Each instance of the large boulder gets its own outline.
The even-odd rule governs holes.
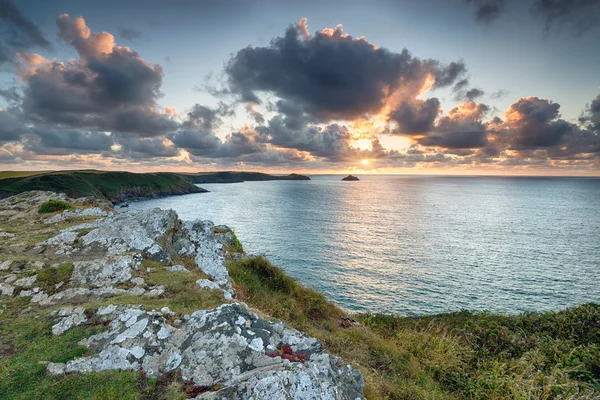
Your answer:
[[[146,311],[140,307],[108,306],[97,311],[96,318],[110,322],[107,330],[83,340],[79,343],[93,349],[97,354],[69,361],[65,364],[51,363],[46,367],[50,373],[95,372],[109,370],[144,370],[149,377],[157,377],[164,372],[180,372],[185,380],[191,379],[195,385],[219,390],[204,393],[197,398],[204,399],[343,399],[362,399],[363,384],[361,374],[323,349],[320,342],[280,322],[272,322],[260,317],[240,304],[225,304],[213,310],[201,310],[173,322],[173,314],[168,308]],[[72,316],[61,314],[61,319],[55,326],[57,331],[82,322],[81,312],[75,309]]]

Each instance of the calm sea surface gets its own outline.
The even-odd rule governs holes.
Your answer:
[[[303,283],[321,291],[344,308],[357,311],[389,312],[407,315],[421,315],[465,309],[509,312],[554,310],[587,302],[600,302],[600,179],[379,176],[361,176],[360,182],[341,182],[341,176],[312,176],[312,181],[282,181],[200,185],[212,192],[131,203],[131,209],[163,208],[176,210],[182,219],[207,219],[232,227],[248,252],[264,254]]]

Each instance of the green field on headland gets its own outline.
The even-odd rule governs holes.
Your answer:
[[[254,172],[233,172],[229,171],[197,173],[138,173],[86,170],[74,171],[0,171],[0,197],[5,197],[27,191],[36,190],[43,190],[66,194],[72,197],[89,196],[95,196],[106,199],[114,203],[170,195],[205,192],[205,190],[194,185],[205,183],[238,183],[248,181],[299,180],[311,180],[306,176],[295,174],[280,176]]]
[[[59,193],[65,193],[71,197],[94,196],[108,200],[114,203],[132,200],[149,198],[161,196],[205,192],[206,190],[199,188],[180,175],[169,173],[143,173],[88,171],[68,171],[64,172],[41,173],[33,175],[0,179],[0,196],[5,197],[27,191],[36,190],[51,191]]]

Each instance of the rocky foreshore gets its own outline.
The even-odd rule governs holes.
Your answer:
[[[61,362],[45,360],[47,373],[53,375],[97,373],[103,371],[143,371],[149,378],[159,378],[165,374],[174,374],[195,389],[187,391],[199,399],[363,399],[363,383],[361,373],[325,350],[320,341],[254,310],[237,300],[235,285],[228,273],[227,261],[245,258],[233,233],[227,226],[216,226],[210,221],[181,221],[173,210],[126,211],[117,213],[109,202],[91,198],[72,199],[63,194],[33,191],[0,200],[0,226],[20,229],[0,229],[0,313],[7,307],[4,303],[20,298],[26,303],[16,314],[51,320],[51,332],[57,339],[77,327],[96,327],[95,333],[80,340],[78,344],[90,350],[88,355]],[[203,301],[175,303],[183,312],[168,302],[170,286],[180,282],[195,282],[195,287],[189,296]],[[65,201],[72,205],[72,209],[47,215],[38,214],[39,206],[51,199]]]

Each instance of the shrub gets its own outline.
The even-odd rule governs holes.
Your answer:
[[[71,204],[67,202],[59,200],[48,200],[41,205],[38,210],[39,214],[49,213],[66,210],[72,208]]]

